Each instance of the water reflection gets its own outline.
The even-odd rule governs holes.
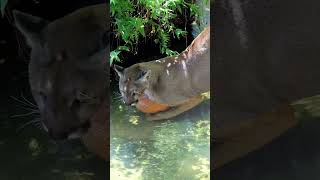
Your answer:
[[[143,114],[136,111],[133,107],[124,106],[114,95],[112,99],[110,126],[111,145],[110,156],[111,179],[124,180],[151,180],[164,179],[169,180],[173,179],[196,180],[201,180],[210,179],[209,167],[210,151],[210,120],[209,99],[199,106],[180,116],[167,121],[148,121],[144,118]]]

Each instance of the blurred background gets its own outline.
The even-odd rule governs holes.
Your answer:
[[[79,140],[64,142],[56,142],[51,140],[44,131],[35,125],[34,121],[38,116],[33,111],[33,100],[30,93],[28,81],[28,76],[29,48],[26,44],[24,38],[13,25],[12,9],[16,9],[51,21],[61,17],[79,8],[104,2],[101,0],[80,0],[76,1],[70,0],[41,1],[33,0],[1,0],[0,4],[2,16],[0,18],[0,80],[1,84],[0,101],[0,180],[16,180],[24,179],[29,180],[46,179],[50,180],[65,179],[104,179],[107,175],[106,167],[109,167],[105,162],[86,150]]]

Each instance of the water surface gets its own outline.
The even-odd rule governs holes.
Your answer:
[[[118,180],[175,180],[179,179],[184,180],[203,180],[210,179],[209,165],[210,153],[210,120],[209,99],[197,107],[177,117],[164,121],[148,121],[144,118],[144,114],[136,111],[133,107],[124,105],[116,94],[117,90],[116,88],[111,99],[110,124],[110,134],[111,144],[110,157],[111,161],[110,165],[111,179]]]

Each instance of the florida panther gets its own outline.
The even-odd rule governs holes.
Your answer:
[[[170,108],[165,111],[155,113],[146,117],[151,120],[167,119],[178,115],[192,108],[202,102],[203,98],[199,95],[210,90],[210,27],[208,27],[200,33],[186,49],[177,56],[167,57],[157,60],[135,64],[125,69],[116,65],[114,67],[119,77],[119,88],[124,102],[128,105],[134,105],[139,104],[142,96],[146,97],[152,101],[169,106]]]
[[[42,120],[43,125],[53,139],[61,139],[82,138],[87,146],[94,152],[107,159],[109,142],[108,123],[109,114],[107,89],[109,88],[107,61],[106,57],[109,53],[108,33],[109,31],[109,17],[106,4],[100,4],[79,9],[74,12],[52,22],[24,13],[15,10],[14,14],[16,26],[24,36],[28,44],[31,48],[31,59],[29,65],[29,82],[34,99],[38,106]]]

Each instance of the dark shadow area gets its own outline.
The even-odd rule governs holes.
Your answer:
[[[34,101],[30,93],[28,81],[28,65],[30,48],[26,44],[24,38],[13,25],[12,9],[16,9],[51,21],[61,17],[79,8],[104,2],[100,0],[92,1],[74,1],[70,0],[64,1],[53,1],[9,0],[4,17],[0,18],[0,82],[2,83],[0,97],[0,155],[1,159],[0,168],[0,179],[7,180],[24,179],[41,180],[46,179],[50,180],[63,179],[103,179],[107,176],[106,171],[107,164],[103,160],[88,152],[79,140],[59,142],[51,140],[45,132],[39,128],[33,121],[38,117],[36,113],[32,113]]]
[[[217,180],[285,180],[300,180],[304,179],[313,180],[317,180],[320,174],[319,169],[320,165],[319,160],[320,143],[316,140],[320,137],[320,130],[317,128],[320,124],[319,118],[305,117],[300,119],[301,123],[296,127],[289,130],[276,140],[260,149],[219,169],[213,171],[214,177]]]

